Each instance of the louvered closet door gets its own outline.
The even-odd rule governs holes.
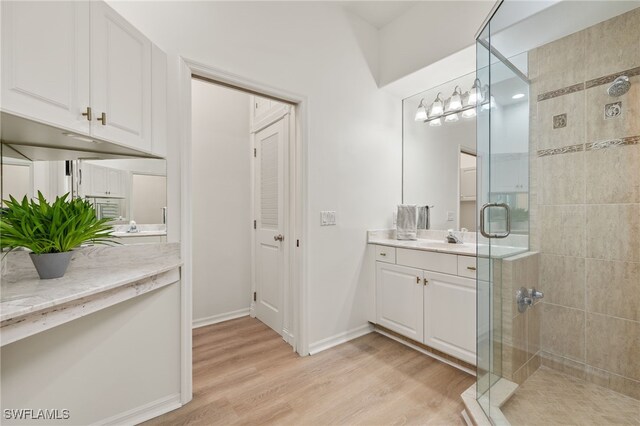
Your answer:
[[[255,269],[256,295],[255,310],[257,318],[282,335],[283,321],[284,283],[284,213],[285,152],[288,141],[289,117],[286,116],[255,134],[256,157],[255,162],[255,198],[256,230]]]

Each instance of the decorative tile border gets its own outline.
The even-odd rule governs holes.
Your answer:
[[[584,144],[576,144],[578,145],[573,145],[560,148],[549,149],[539,150],[536,152],[538,157],[548,156],[560,154],[572,153],[584,151]]]
[[[560,148],[537,150],[537,157],[542,157],[560,154],[572,153],[586,151],[591,151],[603,149],[623,146],[636,145],[640,144],[640,135],[622,138],[602,141],[600,141],[584,144],[573,145]]]
[[[577,92],[584,90],[585,86],[584,83],[579,83],[574,85],[552,91],[548,92],[538,95],[537,100],[538,102],[565,95]]]
[[[586,150],[589,151],[602,149],[619,146],[635,145],[640,144],[640,136],[635,136],[618,139],[608,140],[604,141],[600,141],[586,144]]]
[[[640,67],[636,67],[631,69],[601,77],[595,79],[589,80],[585,83],[585,88],[588,89],[597,86],[610,83],[614,81],[618,77],[624,75],[628,77],[637,76],[635,75],[640,75]]]
[[[631,77],[640,75],[640,67],[636,67],[631,69],[630,69],[594,79],[586,81],[585,83],[579,83],[574,85],[559,89],[543,93],[538,95],[537,100],[538,102],[569,94],[601,85],[607,84],[613,82],[618,77],[624,75]]]

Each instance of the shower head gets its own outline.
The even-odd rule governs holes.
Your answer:
[[[608,94],[613,97],[618,97],[623,95],[628,92],[631,84],[627,76],[618,76],[613,82],[607,89]]]

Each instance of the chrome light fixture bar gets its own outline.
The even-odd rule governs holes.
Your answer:
[[[461,89],[457,84],[450,98],[443,100],[441,97],[441,92],[439,92],[431,105],[427,108],[424,103],[424,98],[420,101],[415,117],[415,121],[421,121],[427,123],[431,126],[441,126],[443,121],[447,123],[459,121],[461,115],[463,119],[469,119],[477,116],[477,108],[479,107],[484,111],[495,107],[495,100],[492,95],[489,99],[487,86],[482,87],[481,81],[476,78],[471,89],[463,94]]]

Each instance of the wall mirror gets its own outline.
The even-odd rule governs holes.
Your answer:
[[[2,155],[0,181],[1,200],[8,199],[10,195],[17,199],[21,199],[25,196],[32,199],[40,190],[49,202],[68,192],[72,197],[85,199],[92,203],[99,218],[109,218],[114,227],[114,233],[122,244],[166,241],[167,195],[166,163],[164,159],[144,158],[87,152],[73,152],[48,148],[35,151],[30,147],[11,144],[2,144]]]
[[[404,204],[414,204],[430,207],[429,228],[437,230],[466,228],[471,231],[475,229],[476,224],[475,215],[476,208],[475,197],[476,108],[470,107],[469,98],[474,89],[475,72],[412,96],[403,100],[403,158],[402,199]]]

